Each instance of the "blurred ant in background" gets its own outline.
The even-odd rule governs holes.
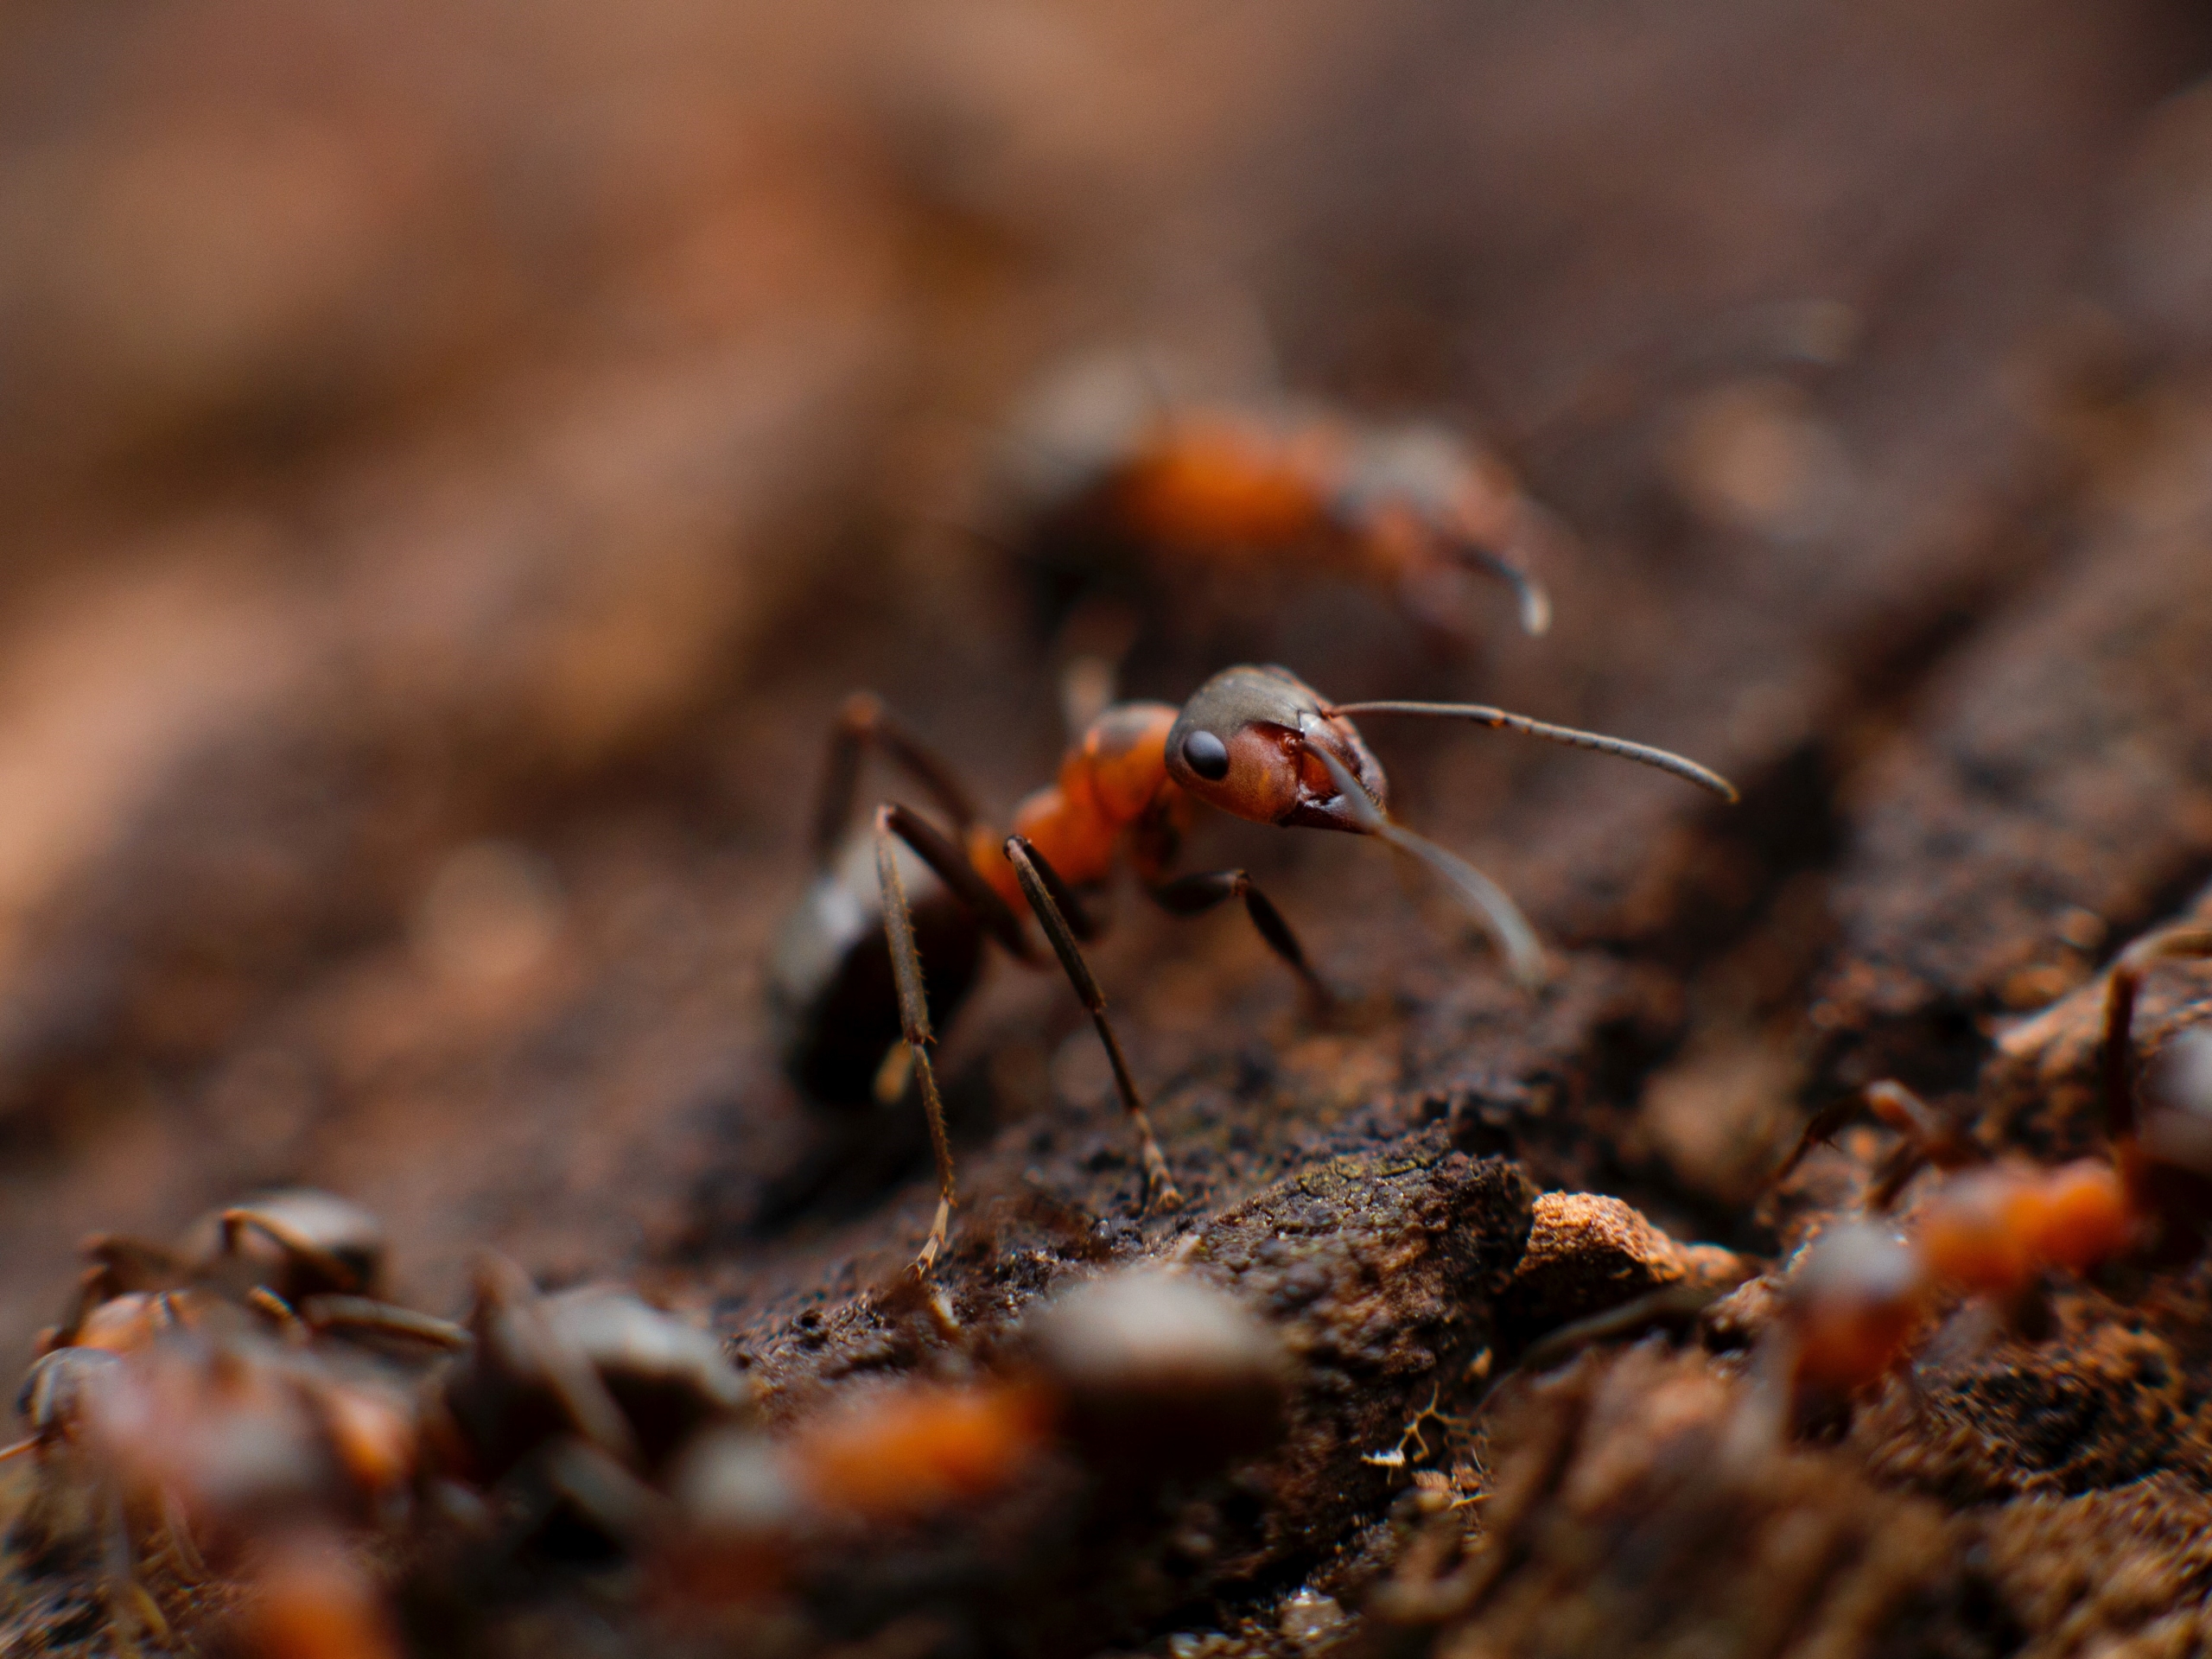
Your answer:
[[[1112,699],[1119,661],[1141,633],[1169,632],[1196,650],[1250,650],[1265,643],[1235,632],[1250,617],[1255,582],[1269,594],[1333,577],[1385,592],[1439,655],[1459,655],[1469,642],[1469,573],[1500,579],[1514,592],[1522,629],[1533,637],[1548,631],[1552,604],[1535,564],[1569,537],[1556,518],[1526,497],[1500,459],[1434,424],[1372,426],[1285,401],[1182,399],[1167,391],[1154,365],[1135,357],[1090,359],[1059,374],[1033,399],[1001,450],[998,538],[1014,549],[1047,629],[1060,642],[1070,730],[1084,730]]]
[[[1144,1504],[1273,1447],[1286,1433],[1299,1376],[1279,1333],[1226,1291],[1168,1270],[1138,1268],[1110,1272],[1056,1295],[1029,1316],[978,1376],[866,1385],[773,1436],[740,1427],[707,1436],[690,1452],[675,1483],[679,1524],[666,1534],[665,1560],[680,1587],[702,1603],[741,1601],[807,1580],[807,1560],[835,1569],[833,1594],[850,1596],[855,1528],[868,1528],[866,1548],[890,1550],[919,1522],[939,1541],[947,1516],[1023,1486],[1057,1485],[1052,1508],[1060,1521]],[[971,1558],[960,1572],[972,1584],[977,1567]]]
[[[1904,1237],[1871,1222],[1843,1222],[1808,1245],[1784,1287],[1784,1313],[1770,1356],[1796,1398],[1842,1398],[1879,1380],[1900,1363],[1940,1297],[1949,1294],[1987,1298],[2020,1330],[2040,1323],[2044,1275],[2056,1270],[2082,1274],[2120,1260],[2164,1266],[2195,1257],[2212,1225],[2212,1029],[2191,1030],[2171,1040],[2152,1077],[2143,1080],[2132,1025],[2141,981],[2161,962],[2212,957],[2212,930],[2183,926],[2151,933],[2123,950],[2109,972],[2104,1021],[2102,1101],[2110,1154],[2048,1168],[1989,1154],[1896,1083],[1875,1084],[1864,1095],[1879,1117],[1905,1137],[1869,1192],[1869,1209],[1885,1212],[1914,1174],[1932,1164],[1946,1174],[1917,1208]],[[1777,1179],[1792,1170],[1812,1145],[1837,1133],[1858,1102],[1850,1099],[1816,1115]]]
[[[115,1333],[125,1348],[137,1343],[126,1334],[137,1322],[188,1323],[212,1300],[229,1300],[248,1308],[287,1334],[321,1333],[378,1334],[449,1350],[466,1341],[457,1326],[383,1299],[385,1239],[381,1224],[370,1213],[332,1193],[292,1187],[212,1212],[194,1224],[175,1249],[121,1236],[100,1235],[87,1241],[83,1251],[92,1261],[64,1323],[41,1335],[41,1346],[110,1346],[103,1332]]]
[[[1146,893],[1171,914],[1191,917],[1237,899],[1268,946],[1323,1004],[1330,995],[1281,914],[1242,868],[1171,876],[1182,836],[1203,804],[1252,822],[1370,835],[1421,860],[1442,877],[1488,931],[1517,982],[1533,988],[1543,976],[1542,948],[1511,899],[1472,866],[1388,817],[1384,775],[1350,716],[1389,714],[1459,718],[1630,759],[1675,774],[1732,801],[1734,788],[1713,772],[1668,752],[1474,705],[1392,702],[1332,704],[1282,668],[1234,667],[1214,676],[1183,706],[1138,702],[1108,708],[1065,755],[1057,781],[1020,804],[1007,836],[987,828],[950,769],[871,696],[849,699],[833,729],[827,779],[815,831],[817,876],[780,937],[770,974],[787,1067],[801,1086],[829,1103],[896,1101],[912,1077],[918,1082],[938,1164],[940,1203],[915,1271],[925,1276],[944,1244],[954,1195],[951,1161],[929,1046],[972,984],[986,936],[1033,967],[1057,958],[1095,1024],[1138,1142],[1149,1205],[1164,1210],[1181,1202],[1080,945],[1099,930],[1078,890],[1103,886],[1125,849]],[[864,752],[874,747],[907,772],[952,819],[957,842],[911,807],[885,804],[867,830],[843,839]],[[1023,922],[1025,909],[1039,921],[1052,956],[1039,949]]]

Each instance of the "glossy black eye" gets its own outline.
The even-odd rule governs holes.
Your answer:
[[[1230,756],[1225,745],[1219,737],[1210,732],[1201,729],[1191,731],[1184,739],[1181,747],[1182,759],[1194,774],[1206,781],[1219,781],[1225,778],[1230,769]]]

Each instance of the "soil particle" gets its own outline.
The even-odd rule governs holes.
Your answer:
[[[1854,1420],[1851,1435],[1878,1478],[1922,1488],[1961,1507],[2021,1494],[2068,1495],[2122,1485],[2163,1468],[2201,1480],[2212,1477],[2212,1454],[2196,1406],[2202,1387],[2170,1343],[2155,1332],[2139,1328],[2093,1296],[2084,1296],[2069,1311],[2086,1322],[2042,1344],[1996,1340],[1967,1363],[1926,1370],[1890,1386],[1879,1403]],[[1986,1325],[1988,1310],[1970,1308],[1957,1317],[1961,1324]]]
[[[1517,1333],[1534,1333],[1586,1317],[1666,1286],[1689,1281],[1718,1286],[1736,1284],[1746,1276],[1746,1268],[1733,1253],[1712,1246],[1685,1246],[1671,1239],[1623,1199],[1599,1194],[1554,1192],[1537,1198],[1529,1244],[1506,1294],[1508,1316]]]
[[[2069,1497],[2037,1496],[2005,1506],[1980,1522],[1978,1554],[2023,1630],[2032,1633],[2019,1650],[2024,1659],[2053,1659],[2088,1651],[2126,1656],[2201,1651],[2212,1634],[2212,1499],[2195,1479],[2162,1471],[2123,1486]]]
[[[1437,1656],[1726,1653],[2001,1652],[1998,1633],[1970,1624],[1979,1591],[1961,1551],[1962,1525],[1925,1500],[1881,1490],[1839,1452],[1783,1445],[1745,1383],[1700,1354],[1672,1355],[1649,1343],[1617,1355],[1587,1356],[1566,1372],[1538,1381],[1500,1409],[1491,1438],[1496,1478],[1480,1541],[1465,1564],[1423,1587],[1398,1584],[1400,1617],[1426,1597]]]

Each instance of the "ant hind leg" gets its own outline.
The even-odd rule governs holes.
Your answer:
[[[950,766],[931,750],[872,693],[856,691],[846,698],[832,727],[811,837],[817,866],[826,867],[836,853],[857,793],[861,761],[866,752],[874,748],[923,788],[964,832],[978,816],[971,797]]]
[[[938,1176],[939,1198],[929,1236],[912,1267],[917,1279],[926,1279],[946,1242],[956,1196],[953,1165],[942,1102],[928,1050],[934,1039],[908,899],[898,865],[895,836],[912,842],[896,816],[900,809],[880,808],[875,826],[876,855],[885,924],[899,1005],[903,1035],[922,1096]]]

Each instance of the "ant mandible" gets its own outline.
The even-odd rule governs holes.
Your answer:
[[[1328,995],[1283,916],[1241,868],[1172,877],[1181,836],[1203,804],[1252,822],[1370,835],[1422,861],[1446,880],[1488,931],[1516,981],[1529,988],[1541,982],[1543,954],[1533,930],[1505,893],[1462,859],[1389,818],[1384,774],[1350,716],[1390,714],[1458,718],[1629,759],[1666,771],[1733,800],[1734,786],[1706,767],[1661,749],[1542,722],[1483,705],[1387,702],[1332,704],[1281,667],[1238,666],[1216,674],[1183,706],[1135,702],[1109,707],[1064,756],[1057,782],[1028,796],[1015,810],[1010,836],[987,830],[950,770],[870,696],[849,698],[835,728],[816,846],[820,874],[779,944],[772,977],[787,1024],[785,1055],[795,1076],[849,1084],[881,1058],[874,1093],[887,1103],[905,1090],[902,1052],[922,1094],[940,1183],[936,1218],[913,1268],[925,1276],[945,1243],[956,1194],[943,1109],[927,1049],[972,980],[985,935],[1033,967],[1057,958],[1099,1033],[1122,1106],[1137,1136],[1149,1205],[1169,1210],[1181,1202],[1080,944],[1099,931],[1077,891],[1104,882],[1124,849],[1145,892],[1171,914],[1191,917],[1235,898],[1273,952],[1323,1001]],[[864,751],[874,747],[912,775],[955,820],[963,847],[904,804],[880,807],[867,841],[840,844]],[[941,941],[953,972],[933,997],[925,985],[920,940]],[[918,906],[909,899],[907,851],[939,882]],[[1038,920],[1052,956],[1037,949],[1021,918],[1024,908]],[[873,852],[875,893],[863,893],[865,849]],[[889,1028],[893,1040],[868,1046],[855,1045]]]
[[[2187,1260],[2203,1248],[2212,1200],[2212,1037],[2189,1032],[2173,1045],[2184,1064],[2204,1072],[2144,1088],[2133,1019],[2143,979],[2161,963],[2212,957],[2212,929],[2181,926],[2150,933],[2121,952],[2110,970],[2105,1001],[2101,1092],[2110,1153],[2045,1169],[2012,1157],[1992,1160],[1978,1144],[1895,1082],[1871,1084],[1863,1098],[1904,1140],[1877,1175],[1867,1208],[1885,1211],[1916,1173],[1932,1165],[1947,1174],[1918,1209],[1910,1236],[1902,1239],[1863,1222],[1846,1223],[1815,1239],[1791,1279],[1782,1343],[1795,1389],[1843,1395],[1877,1381],[1898,1363],[1937,1296],[1946,1292],[1991,1297],[2016,1316],[2035,1310],[2044,1274],[2053,1270],[2085,1273],[2121,1259],[2162,1265]],[[1789,1173],[1813,1145],[1839,1131],[1860,1097],[1852,1097],[1817,1114],[1775,1179]]]

